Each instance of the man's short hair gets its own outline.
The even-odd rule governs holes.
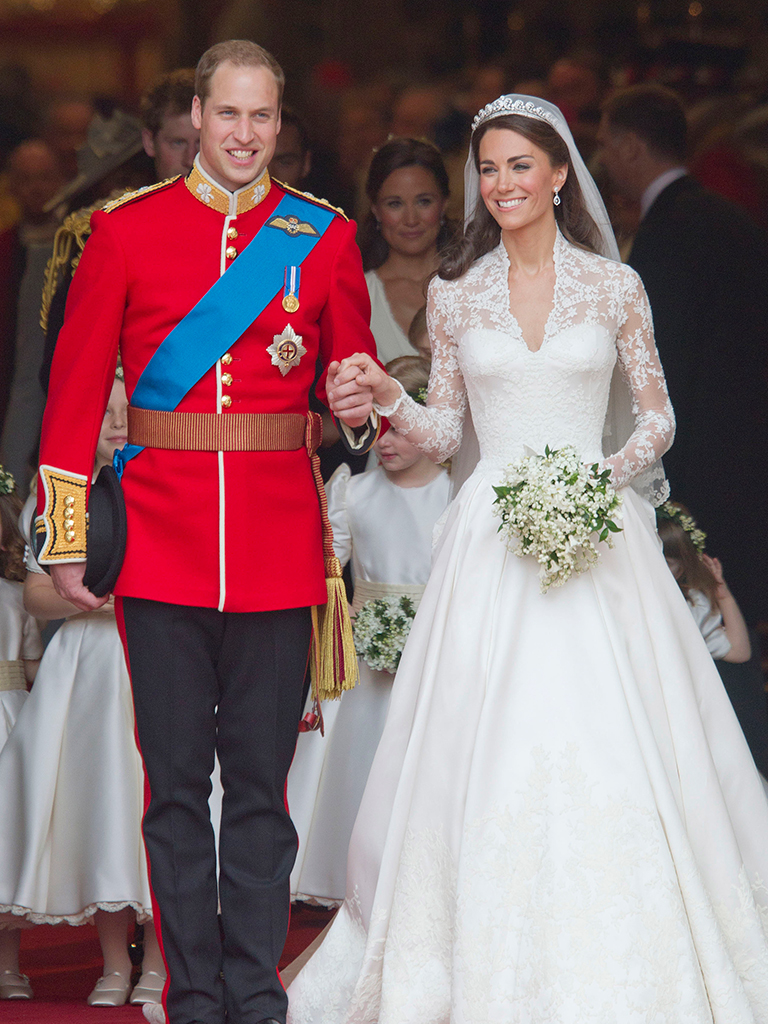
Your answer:
[[[683,105],[675,93],[668,89],[654,84],[640,84],[615,93],[603,106],[609,128],[634,132],[655,155],[681,163],[685,162],[687,151],[687,124]]]
[[[181,68],[163,75],[141,99],[141,116],[144,127],[150,131],[153,136],[160,130],[166,117],[190,112],[195,91],[195,71],[191,68]]]
[[[203,54],[198,63],[195,78],[195,92],[202,106],[209,95],[211,78],[220,65],[227,62],[239,67],[263,67],[271,71],[275,78],[278,90],[278,104],[281,104],[285,81],[284,72],[273,56],[259,45],[248,40],[230,40],[213,45]]]

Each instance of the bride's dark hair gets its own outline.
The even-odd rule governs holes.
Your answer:
[[[566,180],[559,192],[561,204],[554,207],[556,220],[563,235],[574,244],[591,252],[599,252],[601,245],[601,235],[585,204],[580,186],[570,158],[567,144],[552,126],[545,121],[515,114],[508,114],[491,119],[478,127],[473,134],[471,142],[472,156],[479,173],[479,147],[484,134],[491,129],[507,129],[521,135],[546,153],[552,168],[567,166],[568,171]],[[445,249],[437,275],[445,280],[453,280],[462,276],[477,259],[494,249],[500,242],[501,228],[478,195],[478,203],[473,217],[462,235]]]

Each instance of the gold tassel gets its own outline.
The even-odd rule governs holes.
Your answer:
[[[326,560],[327,602],[325,606],[315,606],[312,610],[313,627],[312,658],[311,665],[314,697],[319,701],[340,698],[344,690],[352,689],[359,682],[358,667],[345,588],[338,559]]]

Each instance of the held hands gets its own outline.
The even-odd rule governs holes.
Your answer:
[[[397,385],[376,363],[367,353],[357,353],[339,362],[330,362],[326,383],[326,390],[331,410],[336,417],[351,427],[359,426],[366,422],[371,413],[374,399],[383,407],[395,402],[400,393]]]
[[[88,589],[84,586],[82,581],[85,571],[85,562],[52,565],[50,571],[51,578],[58,594],[67,601],[84,611],[93,611],[103,606],[109,600],[109,596],[97,597]]]

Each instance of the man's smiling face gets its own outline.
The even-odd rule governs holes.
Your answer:
[[[211,79],[209,93],[202,106],[198,96],[193,97],[192,122],[200,131],[200,162],[202,169],[227,190],[236,191],[260,177],[272,158],[280,125],[279,95],[277,82],[272,72],[266,67],[237,66],[226,62],[217,68]]]

